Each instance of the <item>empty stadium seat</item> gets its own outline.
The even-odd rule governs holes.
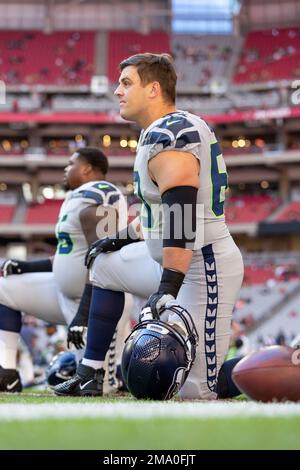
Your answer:
[[[255,31],[248,33],[239,62],[237,66],[233,82],[237,84],[263,82],[273,80],[280,80],[298,78],[300,77],[300,28],[276,28],[262,31]]]
[[[24,223],[29,224],[56,224],[59,212],[63,200],[46,200],[40,204],[34,204],[28,208],[25,218]]]
[[[0,204],[0,222],[1,224],[10,223],[12,220],[15,210],[16,206],[12,204]]]
[[[166,53],[170,52],[170,46],[169,35],[164,32],[153,32],[149,34],[143,34],[131,31],[115,31],[109,33],[108,40],[108,77],[111,82],[115,84],[118,80],[119,74],[119,63],[126,58],[132,55],[139,53],[151,52],[154,53]]]
[[[274,198],[268,195],[244,195],[246,196],[233,197],[227,202],[225,210],[227,224],[244,223],[259,222],[264,220],[270,216],[273,212],[279,205],[281,201],[277,198]]]
[[[175,61],[176,68],[178,71],[179,84],[182,88],[197,87],[203,87],[211,85],[213,81],[217,80],[220,85],[224,86],[224,79],[229,78],[231,62],[238,40],[232,36],[228,35],[223,36],[221,35],[216,36],[212,35],[205,36],[203,35],[185,35],[181,34],[172,36],[172,51]]]
[[[300,201],[295,201],[293,202],[292,202],[279,213],[276,219],[276,222],[291,222],[295,221],[300,222]]]
[[[94,67],[95,33],[91,32],[55,32],[51,34],[45,34],[41,32],[33,31],[0,31],[0,45],[1,55],[0,74],[2,79],[8,84],[16,85],[20,84],[31,85],[39,84],[66,85],[74,85],[85,84],[89,86]]]

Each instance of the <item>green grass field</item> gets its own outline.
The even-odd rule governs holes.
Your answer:
[[[105,449],[109,450],[158,449],[166,450],[177,449],[299,449],[300,404],[277,404],[263,405],[250,402],[217,402],[213,403],[189,402],[173,402],[167,403],[139,402],[131,398],[116,398],[111,397],[78,399],[25,393],[18,395],[1,394],[0,399],[0,449]]]

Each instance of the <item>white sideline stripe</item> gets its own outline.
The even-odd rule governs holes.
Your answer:
[[[0,421],[15,421],[34,420],[53,419],[57,420],[78,419],[90,418],[95,419],[116,419],[120,418],[138,420],[158,418],[201,419],[245,418],[252,417],[267,417],[271,418],[278,417],[291,417],[300,416],[300,404],[292,403],[278,403],[267,404],[251,402],[184,402],[178,403],[170,402],[162,403],[128,402],[126,403],[73,403],[29,404],[0,404]]]

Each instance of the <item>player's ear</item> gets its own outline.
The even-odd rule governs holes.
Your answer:
[[[161,87],[159,82],[157,81],[155,81],[150,83],[150,97],[152,98],[154,98],[160,95],[158,94],[161,94]]]
[[[92,166],[91,164],[86,162],[85,164],[84,162],[84,166],[83,164],[81,170],[83,174],[84,175],[88,175],[92,170]]]

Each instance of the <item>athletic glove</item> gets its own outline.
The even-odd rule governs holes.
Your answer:
[[[85,264],[88,269],[90,269],[96,257],[101,253],[113,252],[118,251],[123,247],[129,244],[140,241],[140,240],[131,228],[128,226],[123,230],[119,232],[113,236],[98,240],[93,243],[88,250],[85,259]]]
[[[87,327],[83,326],[72,325],[72,323],[68,326],[67,345],[68,349],[70,349],[72,344],[74,345],[76,349],[81,349],[85,347],[85,340],[87,332]]]
[[[87,331],[89,312],[90,305],[92,293],[92,284],[86,284],[81,299],[77,312],[75,316],[70,324],[68,328],[67,341],[67,345],[69,349],[72,343],[76,349],[82,349],[85,345],[85,340]]]
[[[152,294],[149,298],[147,302],[144,306],[141,314],[141,318],[144,314],[144,310],[149,307],[151,310],[152,315],[154,319],[159,319],[160,317],[160,312],[166,305],[169,301],[175,300],[174,296],[165,292],[159,292]]]
[[[21,274],[21,269],[19,266],[19,262],[15,260],[7,260],[2,264],[1,269],[1,273],[3,277],[7,277],[8,275],[17,274]]]
[[[36,272],[52,272],[52,263],[50,259],[46,259],[34,261],[21,261],[10,259],[5,261],[1,267],[1,273],[4,278],[10,275],[16,275],[25,273]]]
[[[167,303],[175,299],[183,282],[185,275],[181,272],[174,270],[164,268],[160,284],[158,291],[150,296],[147,302],[144,306],[141,313],[141,319],[145,313],[144,310],[150,308],[152,315],[154,319],[159,319],[161,311],[165,307]]]

